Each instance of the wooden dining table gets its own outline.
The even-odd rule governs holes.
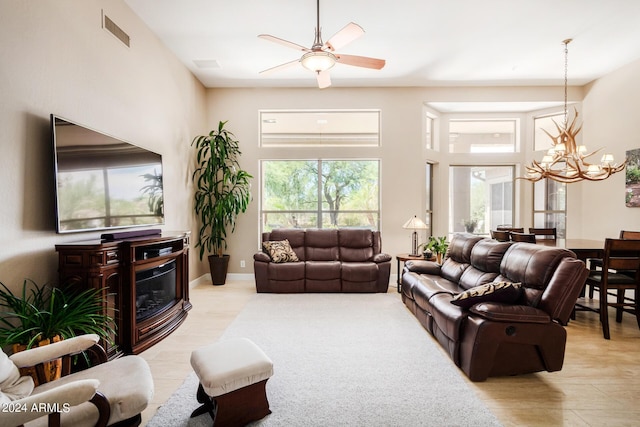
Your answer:
[[[558,239],[554,240],[550,239],[547,240],[541,239],[535,243],[544,245],[564,248],[568,249],[575,253],[577,258],[585,262],[589,258],[602,258],[604,250],[604,240],[586,239]]]

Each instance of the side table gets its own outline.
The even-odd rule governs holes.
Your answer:
[[[397,292],[399,293],[401,292],[401,288],[402,282],[401,283],[400,265],[401,261],[403,262],[403,266],[404,266],[404,262],[411,260],[424,260],[424,257],[419,255],[417,256],[406,253],[404,253],[396,255],[397,265]]]

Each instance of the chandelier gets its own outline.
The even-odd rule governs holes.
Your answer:
[[[621,171],[625,168],[626,160],[621,164],[615,163],[613,155],[608,153],[603,155],[599,163],[591,163],[585,160],[599,151],[599,149],[589,153],[585,145],[577,145],[576,137],[581,130],[582,126],[577,124],[578,112],[574,108],[574,118],[568,125],[567,100],[568,86],[567,82],[568,58],[568,45],[573,39],[563,40],[565,57],[564,92],[564,120],[562,126],[553,121],[558,132],[555,136],[543,129],[546,134],[552,139],[552,146],[543,157],[540,162],[534,160],[530,166],[525,166],[526,174],[523,178],[533,182],[546,178],[565,183],[571,183],[583,180],[594,181],[604,180],[613,174]]]

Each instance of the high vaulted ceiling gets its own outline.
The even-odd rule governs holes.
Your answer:
[[[564,82],[564,40],[569,38],[569,85],[583,85],[640,58],[640,0],[320,0],[320,23],[324,41],[351,21],[364,27],[365,34],[337,52],[386,59],[386,65],[381,71],[336,64],[331,70],[332,87],[560,85]],[[316,87],[315,76],[299,64],[276,73],[261,76],[260,71],[299,58],[303,52],[258,38],[258,34],[266,33],[308,47],[312,46],[316,21],[316,0],[124,0],[132,9],[176,56],[208,87]]]

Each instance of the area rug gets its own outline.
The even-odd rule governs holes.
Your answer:
[[[459,371],[439,346],[408,311],[395,294],[256,294],[220,338],[246,337],[254,341],[274,361],[274,374],[267,384],[267,393],[272,414],[251,425],[261,426],[498,426],[500,422],[476,396]],[[192,419],[188,416],[198,405],[195,397],[198,381],[193,371],[147,425],[151,427],[211,426],[211,418],[206,414]]]

